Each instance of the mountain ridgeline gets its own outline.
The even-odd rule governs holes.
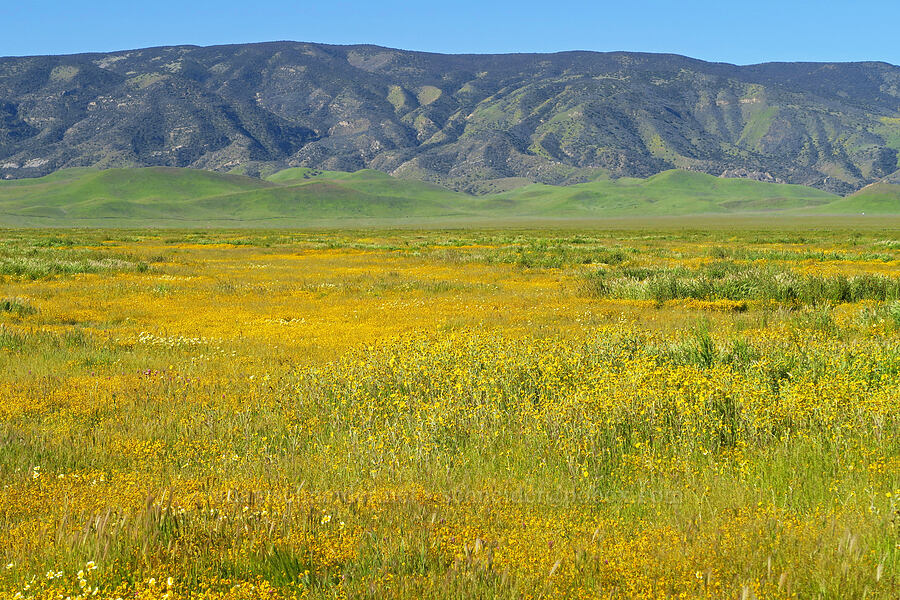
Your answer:
[[[292,166],[350,172],[366,168],[476,194],[501,193],[528,183],[577,184],[604,178],[646,177],[675,168],[709,174],[806,185],[843,196],[870,185],[893,186],[897,178],[900,143],[900,67],[882,63],[772,63],[742,67],[663,54],[570,52],[554,54],[446,55],[404,51],[372,46],[336,46],[308,43],[276,42],[212,47],[176,46],[97,54],[0,58],[0,179],[32,178],[70,167],[188,167],[262,177]]]

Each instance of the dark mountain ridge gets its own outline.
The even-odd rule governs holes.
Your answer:
[[[175,166],[263,175],[292,165],[347,171],[368,168],[475,192],[497,191],[526,180],[554,184],[583,182],[600,177],[648,176],[673,167],[713,174],[801,184],[845,194],[890,176],[900,168],[900,67],[884,63],[769,63],[746,66],[707,62],[670,54],[570,52],[549,54],[449,55],[404,51],[374,46],[336,46],[292,41],[210,47],[180,46],[77,55],[0,58],[0,178],[34,177],[67,167]]]

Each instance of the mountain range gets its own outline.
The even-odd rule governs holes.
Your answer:
[[[746,66],[707,62],[668,54],[569,52],[551,54],[441,55],[362,45],[345,47],[295,41],[209,47],[177,46],[94,54],[0,58],[0,179],[34,178],[71,167],[185,167],[262,177],[293,167],[349,172],[367,168],[472,194],[501,194],[528,184],[568,185],[625,177],[647,177],[673,169],[770,182],[799,184],[841,195],[900,183],[900,68],[886,63],[774,63]]]

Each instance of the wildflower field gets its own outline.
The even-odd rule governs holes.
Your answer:
[[[530,598],[899,598],[900,594],[900,232],[888,229],[759,231],[747,228],[701,232],[677,230],[211,232],[207,231],[0,231],[0,597],[45,599]]]

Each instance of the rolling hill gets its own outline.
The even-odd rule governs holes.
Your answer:
[[[890,214],[895,215],[900,213],[900,185],[884,181],[869,185],[855,193],[827,204],[830,212],[837,214],[869,214],[873,215],[880,214]]]
[[[470,197],[425,183],[403,181],[375,171],[352,173],[321,173],[305,178],[293,171],[272,178],[281,183],[237,175],[225,174],[193,169],[152,167],[98,171],[89,169],[65,170],[40,178],[0,182],[0,224],[41,226],[80,225],[88,226],[119,225],[124,226],[193,224],[222,226],[260,223],[301,225],[329,219],[435,217],[459,212],[457,205]]]
[[[499,222],[520,219],[591,219],[691,215],[765,215],[900,214],[900,185],[878,183],[846,198],[810,187],[724,178],[676,169],[645,178],[602,179],[568,186],[533,184],[499,193],[475,196],[423,182],[400,179],[371,169],[345,173],[297,167],[275,173],[264,179],[183,168],[153,167],[149,168],[97,170],[83,168],[64,170],[39,178],[0,182],[0,226],[285,226],[295,227],[370,222],[390,224],[460,221]]]
[[[839,197],[825,191],[803,186],[769,183],[738,179],[720,178],[693,172],[669,170],[645,179],[623,178],[616,180],[604,180],[568,186],[551,186],[535,184],[485,198],[481,206],[501,210],[505,205],[517,211],[548,216],[652,216],[781,211],[791,209],[812,209],[826,206]]]
[[[265,176],[293,167],[343,171],[374,169],[406,179],[432,182],[456,190],[483,194],[506,191],[525,182],[555,185],[592,182],[598,178],[646,177],[673,169],[811,186],[846,196],[900,169],[900,67],[883,63],[778,63],[738,66],[664,54],[568,52],[554,54],[442,55],[370,46],[334,46],[294,41],[210,47],[176,46],[93,54],[0,58],[0,179],[38,177],[65,168],[182,167]]]

